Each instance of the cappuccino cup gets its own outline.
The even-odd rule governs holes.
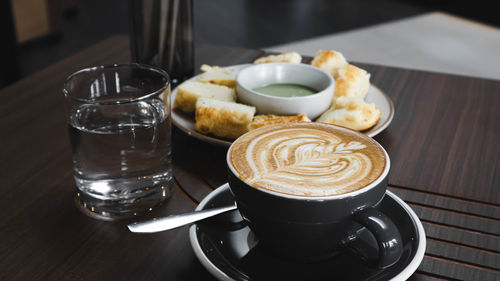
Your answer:
[[[309,262],[321,261],[332,257],[342,248],[357,240],[358,234],[364,227],[373,234],[378,246],[378,258],[372,262],[379,268],[385,268],[397,262],[402,254],[402,242],[400,234],[394,223],[378,209],[386,191],[390,166],[390,159],[381,145],[366,135],[342,127],[316,122],[301,122],[270,125],[250,131],[233,142],[227,154],[229,185],[239,211],[262,245],[272,253],[290,260]]]

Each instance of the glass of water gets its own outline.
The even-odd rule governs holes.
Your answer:
[[[81,210],[92,217],[107,220],[113,220],[141,215],[160,205],[170,197],[173,180],[171,161],[171,134],[170,79],[166,72],[158,68],[147,65],[135,64],[123,64],[87,68],[76,72],[66,79],[63,86],[63,92],[65,99],[70,142],[72,147],[74,176],[77,189],[76,201]]]

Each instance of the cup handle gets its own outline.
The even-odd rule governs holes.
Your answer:
[[[378,260],[374,262],[376,267],[381,268],[386,268],[396,263],[400,259],[402,252],[402,239],[399,231],[393,222],[384,214],[378,210],[372,207],[368,207],[354,213],[354,220],[367,228],[374,236],[377,241],[378,247]]]

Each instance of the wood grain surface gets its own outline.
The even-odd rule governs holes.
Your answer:
[[[215,280],[195,257],[188,240],[187,227],[156,234],[139,235],[130,233],[125,226],[126,222],[101,222],[81,214],[74,205],[75,188],[72,173],[71,158],[64,113],[64,100],[61,93],[62,81],[72,72],[87,66],[129,62],[128,37],[117,35],[0,91],[4,101],[0,105],[0,124],[2,131],[0,142],[0,178],[2,193],[0,202],[0,280]],[[411,280],[500,280],[500,170],[498,143],[499,133],[499,113],[495,109],[500,106],[500,82],[496,81],[379,66],[358,64],[371,72],[373,82],[393,99],[397,112],[391,125],[375,139],[387,149],[392,161],[389,189],[408,203],[421,219],[427,235],[427,248],[425,258]],[[191,137],[174,127],[173,135],[174,183],[173,194],[165,206],[151,212],[150,217],[190,211],[210,192],[226,182],[225,147],[214,146]],[[245,63],[260,55],[262,51],[216,46],[197,46],[196,63],[223,65]]]
[[[389,128],[375,138],[388,150],[392,164],[390,184],[441,194],[449,195],[456,198],[466,198],[487,203],[500,204],[500,146],[500,112],[496,109],[500,101],[500,81],[473,78],[461,76],[385,67],[370,66],[360,64],[372,74],[371,81],[389,95],[393,101],[396,109],[393,121]]]

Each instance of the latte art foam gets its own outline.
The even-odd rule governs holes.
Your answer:
[[[342,194],[356,190],[366,186],[377,179],[385,168],[385,158],[382,149],[372,141],[367,138],[363,138],[347,130],[332,126],[318,123],[296,123],[292,124],[269,126],[251,131],[233,143],[230,153],[230,160],[239,177],[252,186],[286,194],[302,196],[326,196]]]

